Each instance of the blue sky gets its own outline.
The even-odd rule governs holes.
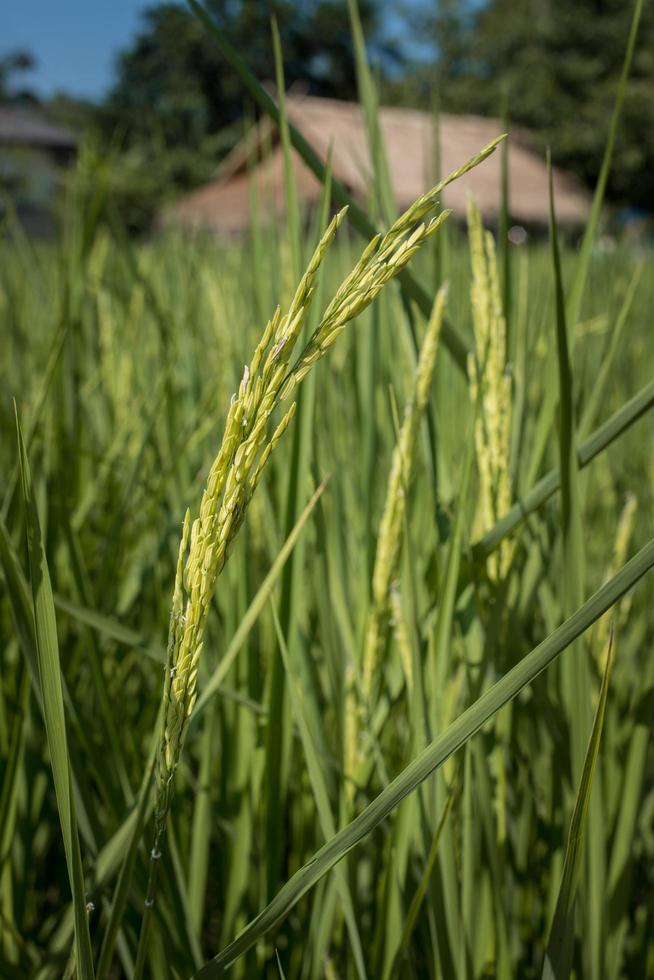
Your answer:
[[[153,0],[1,0],[0,56],[17,48],[28,49],[37,59],[37,69],[24,76],[25,83],[47,97],[59,90],[90,98],[102,97],[111,82],[116,54],[126,46],[139,25],[141,11],[151,4]]]
[[[0,57],[15,49],[28,50],[34,55],[37,63],[35,70],[18,77],[25,85],[47,98],[59,91],[91,99],[103,97],[112,81],[116,55],[126,47],[141,23],[141,12],[157,0],[0,0],[2,11],[0,18]],[[386,7],[387,26],[391,31],[401,29],[390,7]],[[434,0],[410,0],[414,7],[423,7]],[[382,10],[387,0],[379,0]]]

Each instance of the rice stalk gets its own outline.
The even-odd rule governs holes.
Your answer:
[[[370,712],[379,668],[379,654],[384,642],[389,618],[391,584],[397,571],[406,507],[406,489],[409,483],[419,425],[428,399],[443,319],[447,289],[442,287],[436,296],[415,373],[412,396],[407,405],[398,441],[393,453],[386,493],[385,503],[379,529],[372,581],[372,604],[368,615],[362,662],[362,696],[364,711]]]
[[[268,459],[292,419],[296,402],[292,403],[268,440],[269,417],[335,342],[348,323],[367,308],[387,283],[397,276],[426,241],[436,233],[449,214],[446,210],[427,221],[423,221],[438,202],[440,187],[421,196],[384,234],[375,235],[328,305],[307,345],[293,363],[292,356],[315,292],[318,272],[348,209],[339,210],[323,234],[284,316],[278,306],[266,327],[230,405],[221,446],[208,475],[197,518],[192,523],[188,509],[183,524],[170,617],[162,700],[163,707],[155,776],[154,833],[144,917],[135,974],[138,978],[143,970],[150,909],[153,905],[157,871],[175,772],[181,753],[185,734],[197,695],[197,679],[208,613],[218,576],[224,567]],[[431,326],[433,357],[445,297],[441,294]]]
[[[355,788],[362,775],[361,770],[364,759],[362,739],[374,707],[374,697],[380,669],[379,658],[385,642],[391,617],[392,585],[398,566],[406,509],[406,493],[410,478],[417,435],[429,394],[435,364],[448,287],[441,287],[436,296],[415,371],[412,395],[406,406],[404,419],[392,457],[383,511],[378,533],[372,580],[372,598],[367,617],[362,656],[360,695],[356,704],[354,681],[356,675],[352,665],[348,666],[344,742],[345,747],[344,760],[346,783],[346,803],[351,806]],[[408,679],[412,675],[411,654],[407,647],[405,630],[400,648],[403,666]],[[396,617],[402,617],[400,608]]]
[[[478,535],[491,528],[509,509],[511,501],[511,483],[509,470],[511,430],[511,378],[507,363],[507,327],[502,305],[495,245],[491,232],[484,233],[480,211],[471,198],[468,203],[468,224],[472,273],[471,300],[477,360],[470,356],[468,373],[473,404],[480,398],[481,410],[475,421],[474,436],[479,478],[479,498],[475,520]],[[489,557],[487,563],[488,574],[495,582],[506,575],[512,556],[512,544],[504,539],[497,552]]]
[[[396,579],[392,584],[390,590],[390,622],[398,650],[406,684],[408,697],[412,699],[414,687],[414,675],[413,656],[408,625],[403,608],[401,592],[399,583]]]
[[[619,517],[613,549],[612,558],[605,577],[605,582],[614,574],[615,570],[625,562],[628,552],[629,543],[632,536],[638,504],[637,497],[632,493],[628,493],[625,502]],[[627,618],[633,597],[626,595],[611,615],[607,614],[599,620],[595,629],[595,637],[591,648],[594,652],[597,666],[601,670],[602,666],[600,659],[608,643],[611,621],[615,628]]]

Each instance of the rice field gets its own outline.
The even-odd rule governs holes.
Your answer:
[[[654,762],[650,741],[654,684],[651,535],[654,256],[625,246],[599,251],[593,217],[581,246],[556,234],[520,248],[486,229],[472,202],[466,228],[444,215],[436,192],[401,217],[389,213],[380,157],[370,213],[387,214],[372,244],[356,208],[345,214],[327,171],[320,212],[300,216],[287,182],[288,221],[265,227],[254,203],[251,235],[231,244],[167,234],[137,243],[103,220],[102,173],[82,161],[57,244],[34,244],[12,223],[0,247],[0,495],[0,855],[0,975],[4,978],[234,978],[563,977],[614,979],[654,976]],[[374,131],[374,97],[362,62],[362,93]],[[282,138],[292,152],[281,100]]]

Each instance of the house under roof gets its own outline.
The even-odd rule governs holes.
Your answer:
[[[77,138],[70,130],[50,122],[36,111],[10,105],[0,105],[0,217],[4,213],[6,202],[10,202],[24,229],[31,234],[48,236],[55,234],[54,208],[60,190],[62,169],[75,161]]]
[[[10,106],[0,106],[0,146],[25,147],[53,152],[74,154],[78,139],[70,130],[50,122],[31,110]]]
[[[248,229],[254,178],[258,187],[259,206],[264,216],[281,217],[285,210],[283,156],[276,128],[267,120],[257,126],[252,136],[238,144],[223,164],[214,180],[177,201],[163,216],[163,223],[233,235]],[[372,168],[363,113],[359,104],[292,94],[286,97],[288,118],[324,160],[331,148],[333,173],[358,201],[365,202],[370,192]],[[433,117],[429,113],[401,108],[380,108],[379,119],[397,207],[402,210],[434,183],[435,146]],[[547,172],[545,163],[529,144],[529,135],[523,130],[511,131],[508,156],[511,220],[527,225],[546,225],[548,220]],[[441,173],[445,175],[463,164],[503,131],[499,119],[442,114],[439,118]],[[499,216],[501,193],[500,153],[496,153],[444,191],[443,202],[463,219],[468,195],[472,192],[487,222],[493,222]],[[579,225],[586,221],[590,208],[590,197],[574,178],[555,167],[553,177],[557,216],[560,224]],[[320,199],[321,183],[294,153],[295,185],[302,206],[314,205]],[[268,148],[262,163],[262,148]]]

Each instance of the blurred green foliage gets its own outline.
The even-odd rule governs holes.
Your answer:
[[[549,144],[555,162],[570,169],[591,186],[597,179],[635,3],[622,0],[525,0],[519,4],[508,0],[441,0],[431,8],[404,3],[407,35],[418,45],[419,65],[411,65],[395,88],[394,98],[429,105],[433,91],[443,111],[497,115],[506,103],[510,122],[528,127],[542,152]],[[654,5],[645,2],[621,120],[619,139],[608,189],[611,198],[654,212]]]
[[[8,342],[0,366],[2,514],[19,568],[23,568],[23,523],[18,491],[12,396],[16,397],[29,451],[55,597],[67,720],[95,955],[107,922],[125,827],[144,771],[161,692],[161,662],[180,527],[186,506],[198,500],[230,400],[267,316],[293,289],[292,263],[284,228],[253,225],[252,237],[229,247],[172,235],[137,244],[100,221],[113,171],[110,162],[90,150],[82,160],[61,243],[34,246],[13,226],[0,260],[0,330]],[[212,605],[200,687],[216,667],[283,543],[289,495],[305,501],[318,481],[331,473],[329,485],[306,530],[293,581],[276,585],[275,603],[293,602],[296,621],[291,660],[336,821],[342,822],[347,665],[355,659],[368,605],[370,567],[395,437],[394,418],[412,391],[412,331],[422,337],[425,322],[392,285],[316,369],[316,393],[303,479],[299,482],[290,438],[273,455]],[[569,753],[570,731],[558,670],[550,670],[471,743],[464,796],[462,759],[445,770],[455,795],[435,870],[401,967],[402,976],[448,976],[447,949],[458,958],[457,934],[471,944],[470,976],[497,975],[497,929],[508,927],[512,976],[537,976],[544,950],[574,789]],[[212,956],[265,904],[272,844],[263,775],[269,718],[271,671],[276,645],[274,622],[265,608],[219,691],[192,725],[178,779],[156,911],[153,975],[189,975],[195,949]],[[601,893],[582,886],[575,960],[578,976],[645,976],[651,964],[652,756],[648,747],[654,626],[645,583],[621,609],[615,669],[592,809],[601,822],[593,837],[608,877]],[[5,562],[0,600],[0,765],[6,793],[0,968],[2,976],[61,977],[70,949],[69,893],[43,726],[28,672],[30,641],[17,621]],[[563,607],[560,499],[556,494],[519,530],[510,572],[499,586],[466,560],[475,503],[474,487],[464,511],[464,544],[447,657],[444,712],[452,718],[561,621]],[[472,414],[466,379],[442,348],[407,498],[407,526],[398,584],[418,661],[427,679],[434,674],[433,638]],[[432,799],[429,783],[359,847],[347,871],[370,976],[381,976],[422,876],[436,818],[421,818],[421,799]],[[611,566],[621,510],[630,493],[638,498],[628,555],[651,536],[651,416],[638,422],[582,473],[586,596],[601,584]],[[555,384],[552,270],[546,246],[512,251],[513,328],[519,350],[513,380],[524,398],[515,468],[517,492],[524,492],[539,410],[548,387]],[[288,977],[322,976],[326,955],[341,977],[355,975],[333,879],[325,879],[240,966],[241,976],[276,976],[275,947]],[[583,415],[596,382],[639,255],[623,248],[594,254],[573,360],[576,405]],[[600,423],[652,378],[652,259],[648,257],[612,368],[602,387],[594,423]],[[286,792],[274,889],[323,842],[302,747],[285,707],[289,738],[284,772]],[[392,776],[415,755],[419,730],[403,684],[395,637],[389,638],[377,724],[380,750]],[[470,273],[465,238],[449,228],[444,270],[451,284],[447,316],[470,343]],[[113,976],[128,975],[143,907],[148,850],[139,848]],[[321,307],[351,263],[358,245],[342,235],[325,269]],[[582,643],[596,693],[600,674],[600,632],[590,631]],[[413,271],[431,294],[439,280],[434,256],[425,255]],[[549,429],[542,472],[558,464],[557,423]],[[384,784],[374,767],[356,799],[363,806]],[[599,912],[604,932],[591,943],[585,932],[592,912]],[[479,904],[471,918],[465,885],[475,881]],[[567,283],[576,258],[570,250],[563,255]],[[396,865],[396,842],[406,846],[406,862]]]

